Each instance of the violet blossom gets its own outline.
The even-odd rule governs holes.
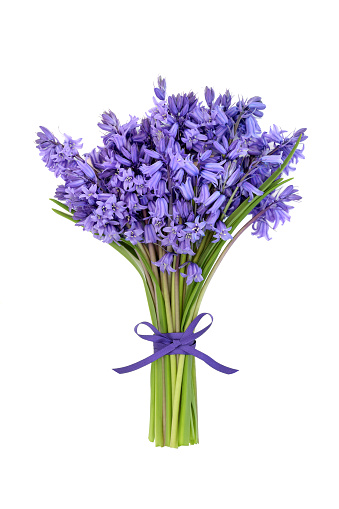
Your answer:
[[[305,129],[300,129],[289,135],[274,124],[268,131],[262,132],[259,123],[266,106],[258,95],[246,100],[240,99],[233,104],[230,91],[217,95],[210,86],[205,89],[206,105],[199,101],[193,92],[166,96],[166,81],[160,77],[154,90],[153,106],[141,121],[133,116],[123,125],[111,110],[104,112],[99,126],[104,132],[101,146],[81,156],[82,139],[73,139],[66,134],[62,144],[47,128],[41,127],[36,144],[45,166],[64,182],[58,186],[55,198],[66,204],[78,225],[104,242],[125,242],[135,246],[140,243],[152,243],[169,250],[156,265],[162,270],[173,272],[171,257],[178,255],[194,256],[207,233],[211,243],[226,242],[232,239],[232,228],[227,226],[227,219],[245,201],[257,200],[263,196],[262,186],[289,155],[300,135],[301,143],[282,173],[287,176],[304,156]],[[251,212],[252,218],[261,213],[253,225],[253,234],[269,240],[269,229],[290,220],[291,202],[301,199],[291,184],[285,190],[273,191],[263,198]],[[192,261],[187,268],[187,283],[199,280],[201,273]]]

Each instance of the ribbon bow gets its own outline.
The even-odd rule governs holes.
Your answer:
[[[207,355],[196,349],[196,339],[203,335],[210,327],[213,321],[212,315],[208,313],[202,313],[195,318],[184,332],[174,333],[162,333],[156,329],[153,325],[148,322],[142,322],[135,326],[134,331],[141,339],[154,342],[154,353],[142,360],[130,365],[123,367],[114,369],[117,373],[122,374],[130,372],[141,368],[149,364],[166,355],[183,354],[194,356],[202,360],[214,369],[226,374],[231,374],[237,372],[238,370],[227,367],[217,362]],[[209,315],[211,319],[211,323],[200,331],[193,333],[196,326],[205,315]],[[143,335],[138,333],[138,327],[142,324],[146,325],[155,333],[152,335]]]

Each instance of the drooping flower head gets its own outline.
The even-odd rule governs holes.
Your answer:
[[[190,285],[193,281],[198,282],[204,281],[203,280],[202,274],[202,270],[196,263],[190,262],[188,262],[187,274],[183,273],[181,273],[181,277],[187,278],[186,281],[187,285]],[[183,268],[186,264],[179,266],[179,268]]]

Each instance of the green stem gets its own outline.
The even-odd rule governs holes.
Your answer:
[[[204,236],[202,241],[193,259],[194,264],[195,263],[198,263],[199,258],[201,254],[202,253],[204,248],[207,241],[208,235],[209,232],[206,232],[205,236]]]
[[[200,267],[203,267],[206,262],[206,260],[210,253],[215,247],[218,243],[211,243],[213,236],[210,232],[206,234],[207,239],[204,251],[201,254],[197,263]]]
[[[157,260],[156,253],[154,247],[154,245],[150,243],[148,245],[150,256],[150,258],[151,262],[156,262]],[[156,265],[153,264],[155,263],[150,263],[151,267],[154,274],[158,283],[160,284],[158,269]]]
[[[172,319],[172,323],[174,327],[175,325],[175,315],[176,309],[175,302],[176,304],[175,287],[175,282],[177,274],[175,273],[171,273],[171,301]],[[175,256],[173,262],[173,267],[175,270],[176,266],[176,260],[178,257],[179,256]]]
[[[180,298],[179,302],[180,308],[180,316],[182,315],[183,309],[184,289],[184,279],[179,273],[179,294]],[[186,255],[184,254],[183,253],[180,257],[180,265],[183,265],[186,261]],[[180,269],[180,273],[184,273],[185,271],[185,267],[184,267]]]
[[[138,243],[138,245],[140,249],[146,258],[148,262],[149,264],[150,262],[150,255],[145,246],[143,243]]]
[[[173,332],[173,328],[172,315],[170,299],[168,284],[168,280],[167,273],[160,272],[162,273],[160,274],[161,280],[161,284],[165,305],[167,322],[168,332]]]
[[[236,187],[228,201],[222,214],[220,218],[221,222],[223,220],[231,204],[236,193],[238,189],[238,187]]]
[[[177,366],[176,355],[170,355],[170,359],[171,379],[171,394],[172,404],[172,408],[173,410],[174,400],[175,389],[177,374]]]
[[[180,283],[179,262],[179,256],[177,256],[176,259],[176,271],[174,275],[174,298],[172,301],[172,310],[174,307],[175,313],[175,321],[174,319],[175,327],[175,332],[180,332],[180,304],[181,300],[180,293]],[[183,279],[182,276],[181,279]]]
[[[179,411],[182,381],[184,365],[185,355],[179,355],[179,359],[178,363],[174,399],[172,411],[172,423],[171,436],[170,447],[174,448],[178,448],[178,429]]]
[[[194,434],[194,438],[195,442],[193,443],[198,443],[199,441],[198,430],[198,416],[197,395],[197,391],[196,372],[196,368],[195,357],[193,357],[192,362],[192,390],[193,394],[192,395],[192,408],[193,418]]]
[[[162,359],[159,359],[154,362],[155,368],[155,446],[164,446],[163,427],[163,420],[162,416],[163,412],[163,390],[162,367]]]
[[[196,443],[195,440],[196,433],[195,432],[194,423],[194,419],[193,406],[191,406],[191,410],[190,427],[190,444],[193,445]]]
[[[178,444],[179,446],[184,445],[189,445],[190,437],[190,423],[191,413],[192,391],[192,382],[191,378],[192,374],[192,355],[186,355],[185,358],[181,392],[180,415],[179,421]]]
[[[171,374],[170,357],[175,357],[166,355],[163,359],[164,360],[165,386],[165,435],[164,433],[165,439],[165,446],[170,446],[171,431],[172,409],[172,387]]]
[[[163,431],[164,445],[166,445],[166,390],[165,369],[165,362],[164,357],[161,358],[162,372],[162,389],[163,393],[162,404],[162,419]]]
[[[150,413],[149,434],[149,441],[153,442],[155,438],[155,366],[153,362],[151,365],[151,392]]]
[[[149,274],[141,258],[137,252],[137,256],[139,260],[145,275],[148,285],[153,301],[154,305],[155,303],[155,293],[153,284]]]

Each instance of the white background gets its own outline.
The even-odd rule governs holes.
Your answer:
[[[336,73],[338,45],[335,2],[286,1],[200,2],[38,1],[7,3],[2,10],[1,174],[2,238],[1,261],[1,387],[0,458],[1,477],[0,504],[3,509],[72,509],[208,507],[231,507],[235,509],[338,508],[338,246],[337,242],[338,176],[338,81]],[[196,91],[202,99],[205,85],[213,86],[218,94],[229,88],[235,97],[261,95],[267,107],[261,125],[264,130],[274,123],[289,131],[307,126],[306,159],[299,164],[294,181],[303,197],[292,213],[292,222],[280,227],[269,242],[251,236],[249,231],[233,246],[206,295],[202,310],[214,313],[214,327],[201,339],[201,349],[240,372],[226,377],[199,362],[198,373],[200,445],[176,450],[156,448],[148,442],[149,368],[120,377],[111,370],[149,355],[149,348],[132,332],[135,324],[149,318],[141,280],[117,253],[51,212],[51,202],[57,182],[40,160],[33,143],[39,125],[45,125],[61,138],[64,132],[83,139],[86,152],[100,143],[101,132],[96,125],[103,110],[111,108],[124,123],[130,113],[142,116],[152,105],[153,86],[159,73],[166,78],[169,93]]]

